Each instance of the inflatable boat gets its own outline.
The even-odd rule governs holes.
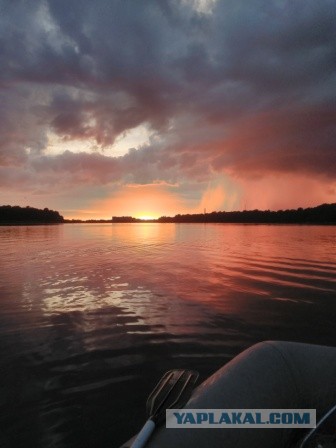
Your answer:
[[[323,419],[326,414],[336,407],[336,348],[298,343],[275,341],[268,341],[256,344],[236,357],[196,388],[183,409],[316,409],[316,421]],[[149,448],[283,448],[303,446],[302,441],[308,430],[281,427],[262,429],[249,428],[235,429],[230,428],[220,429],[205,428],[189,429],[185,428],[169,429],[163,424],[155,430],[145,445]],[[134,438],[122,446],[122,448],[131,448]],[[327,447],[335,446],[329,439],[327,443],[319,446]]]

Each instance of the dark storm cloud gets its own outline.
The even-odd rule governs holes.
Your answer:
[[[74,179],[107,182],[119,181],[150,182],[159,179],[173,182],[182,177],[204,180],[214,171],[226,171],[243,177],[274,172],[295,172],[301,170],[307,173],[335,177],[336,0],[293,0],[210,1],[211,10],[206,11],[198,1],[140,1],[37,0],[33,1],[0,1],[0,84],[2,99],[0,111],[0,164],[10,166],[24,166],[32,173],[41,174],[42,170],[71,172]],[[65,140],[93,140],[103,148],[112,144],[118,135],[145,122],[160,138],[160,144],[153,142],[119,159],[97,154],[72,154],[68,151],[56,157],[43,155],[47,142],[47,132],[52,131]]]

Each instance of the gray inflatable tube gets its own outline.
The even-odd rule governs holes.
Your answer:
[[[255,345],[240,354],[196,388],[185,408],[193,409],[316,409],[317,420],[336,403],[336,348],[290,342],[266,341]],[[145,447],[152,448],[284,448],[290,446],[297,429],[276,428],[258,429],[167,429],[163,424],[152,436]],[[131,446],[129,441],[124,447]]]

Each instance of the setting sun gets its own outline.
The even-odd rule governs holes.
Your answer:
[[[142,220],[150,220],[157,219],[156,217],[147,215],[140,215],[136,217]]]
[[[168,0],[164,1],[104,0],[0,0],[0,377],[4,392],[0,393],[0,443],[7,448],[141,447],[196,447],[256,448],[335,447],[335,420],[326,419],[336,408],[336,345],[335,341],[336,287],[336,129],[335,22],[336,0]],[[165,410],[170,407],[181,408],[181,415],[174,412],[164,425]],[[306,433],[316,414],[324,424]],[[220,412],[190,412],[193,408]],[[151,435],[157,421],[163,424]]]

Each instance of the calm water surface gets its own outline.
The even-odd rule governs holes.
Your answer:
[[[147,395],[163,372],[172,368],[188,367],[197,369],[204,379],[242,350],[256,342],[267,339],[281,339],[335,345],[336,237],[336,227],[190,224],[81,224],[71,225],[27,227],[0,227],[0,446],[6,448],[116,448],[139,428],[144,418],[144,405]]]

